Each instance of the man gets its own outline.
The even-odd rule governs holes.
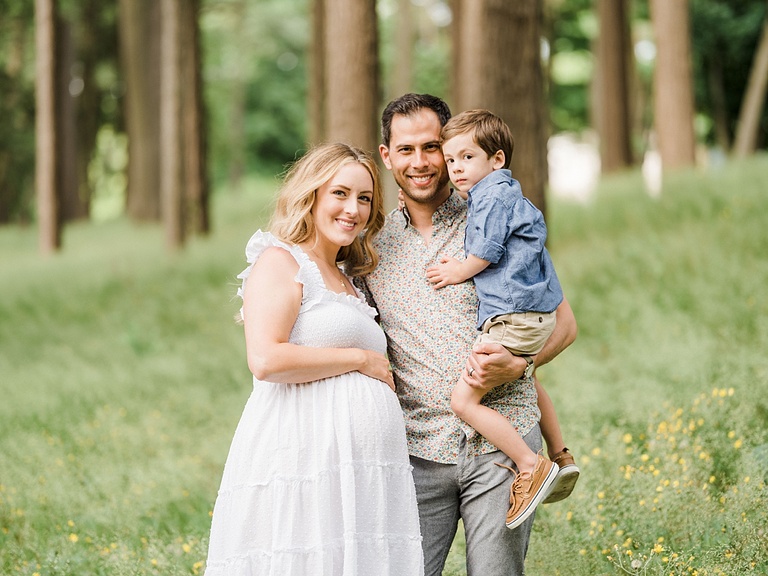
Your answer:
[[[522,575],[533,518],[511,531],[505,525],[512,473],[495,463],[510,466],[514,463],[455,416],[450,409],[450,394],[460,373],[470,385],[487,391],[484,402],[509,418],[534,452],[542,447],[535,387],[525,360],[492,343],[474,346],[477,305],[474,284],[467,282],[435,290],[426,278],[426,268],[439,262],[442,254],[463,259],[467,204],[452,192],[440,145],[440,130],[451,116],[448,106],[440,99],[429,95],[407,94],[391,102],[383,111],[380,154],[403,194],[404,210],[391,213],[376,242],[380,257],[378,268],[365,279],[366,288],[375,304],[388,339],[389,355],[405,419],[420,516],[426,576],[440,576],[461,517],[466,537],[468,576]],[[544,349],[533,359],[536,366],[550,361],[576,338],[576,323],[566,299],[557,310],[557,326]]]

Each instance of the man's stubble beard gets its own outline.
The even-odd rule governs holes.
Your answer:
[[[417,191],[422,193],[416,196],[409,191],[409,187],[405,185],[408,182],[406,177],[406,183],[399,181],[397,177],[394,177],[396,183],[406,197],[417,204],[432,204],[436,199],[440,198],[444,201],[450,194],[449,179],[446,175],[434,188],[428,189],[417,189]],[[442,194],[446,197],[441,198]]]

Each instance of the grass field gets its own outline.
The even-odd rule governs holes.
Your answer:
[[[539,510],[526,566],[529,576],[628,574],[768,574],[768,521],[765,514],[768,453],[768,160],[765,156],[712,171],[689,172],[669,179],[661,199],[646,197],[638,173],[605,179],[593,203],[582,205],[553,200],[549,207],[550,249],[581,331],[575,345],[538,373],[557,406],[567,442],[584,474],[572,498]],[[161,230],[119,222],[68,226],[64,253],[48,259],[37,257],[35,229],[0,228],[0,573],[4,575],[167,575],[202,574],[212,507],[231,436],[251,387],[240,328],[231,319],[239,304],[233,298],[247,238],[267,218],[273,181],[254,181],[242,195],[219,193],[214,206],[215,234],[207,239],[194,239],[179,255],[165,252]],[[464,575],[461,534],[449,558],[445,575]]]

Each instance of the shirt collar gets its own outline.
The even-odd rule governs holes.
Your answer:
[[[472,187],[468,192],[468,197],[471,199],[474,194],[479,190],[482,190],[488,187],[500,184],[500,183],[509,182],[512,178],[510,169],[499,169],[493,171],[487,175]]]
[[[456,193],[454,189],[451,189],[451,193],[444,203],[439,206],[434,212],[432,217],[433,225],[444,223],[448,226],[458,216],[462,214],[466,207],[465,201]],[[402,210],[395,209],[391,215],[402,219],[401,227],[404,229],[411,225],[411,218],[406,206]]]

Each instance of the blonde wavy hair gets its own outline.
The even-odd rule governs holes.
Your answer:
[[[379,258],[371,242],[384,225],[383,192],[378,168],[372,156],[360,149],[341,143],[329,143],[315,146],[291,166],[286,173],[277,200],[276,207],[269,225],[270,232],[283,241],[294,244],[305,242],[315,237],[315,223],[311,210],[314,204],[317,190],[334,176],[342,166],[354,163],[362,164],[371,176],[373,185],[371,211],[363,232],[348,246],[343,246],[338,253],[336,260],[350,276],[362,276],[372,271],[378,263]]]

